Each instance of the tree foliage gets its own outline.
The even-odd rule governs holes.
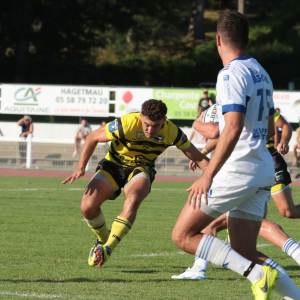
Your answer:
[[[132,0],[12,0],[0,2],[0,61],[2,68],[0,75],[0,82],[18,82],[88,84],[173,86],[196,86],[203,81],[214,82],[219,70],[222,66],[216,49],[214,34],[216,23],[215,16],[226,10],[237,10],[237,0],[205,0],[205,28],[211,31],[207,33],[205,39],[197,40],[190,34],[189,27],[195,1],[173,0],[146,0],[142,1]],[[286,88],[288,81],[300,82],[297,72],[300,62],[300,24],[299,20],[300,6],[297,0],[252,0],[247,2],[247,12],[249,16],[251,28],[250,34],[251,42],[249,51],[268,71],[276,88]]]

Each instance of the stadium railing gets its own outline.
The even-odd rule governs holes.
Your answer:
[[[19,168],[46,170],[69,171],[71,172],[75,170],[80,156],[72,157],[74,150],[74,140],[48,139],[35,138],[30,135],[26,138],[28,139],[18,138],[0,137],[0,168],[4,169],[21,169]],[[175,147],[169,147],[164,153],[159,156],[156,162],[156,169],[158,173],[162,175],[166,174],[171,175],[185,175],[187,171],[189,176],[198,175],[199,173],[189,171],[189,159],[179,150]],[[92,172],[95,170],[99,161],[106,156],[108,144],[98,144],[87,166],[86,170]],[[202,149],[206,144],[194,144],[198,149]]]

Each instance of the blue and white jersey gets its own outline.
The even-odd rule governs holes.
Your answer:
[[[250,56],[243,56],[235,59],[219,72],[217,82],[217,93],[216,100],[218,112],[220,135],[225,126],[225,121],[224,114],[228,112],[240,112],[245,114],[244,126],[238,142],[231,155],[221,169],[214,179],[216,184],[220,184],[225,181],[230,182],[231,186],[243,184],[251,186],[262,186],[273,185],[274,181],[274,164],[271,156],[266,146],[268,130],[268,116],[274,114],[273,91],[273,87],[272,82],[268,74],[258,62]]]

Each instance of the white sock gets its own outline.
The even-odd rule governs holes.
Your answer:
[[[194,264],[191,269],[191,271],[198,272],[202,270],[203,270],[207,271],[206,270],[208,267],[210,263],[210,262],[207,261],[200,258],[196,256],[195,255],[195,260]]]
[[[246,276],[252,283],[258,281],[262,278],[264,274],[261,266],[255,265],[250,261],[245,258],[232,249],[229,245],[217,238],[209,235],[204,234],[200,242],[195,254],[198,257],[213,263],[220,266],[226,267],[241,275]]]
[[[103,212],[101,211],[100,215],[96,217],[91,220],[89,220],[85,219],[85,220],[89,227],[94,228],[96,228],[103,224],[105,220]]]
[[[284,243],[282,250],[287,254],[290,256],[300,265],[300,245],[298,245],[296,241],[295,241],[291,238]]]
[[[300,299],[300,291],[290,278],[286,271],[276,262],[269,258],[263,264],[271,267],[277,270],[279,275],[279,277],[276,282],[278,284],[272,289],[275,291],[287,300],[295,300]]]

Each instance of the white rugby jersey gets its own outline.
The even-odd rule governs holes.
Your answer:
[[[224,113],[234,111],[244,113],[245,117],[244,126],[239,139],[231,155],[215,177],[214,183],[224,185],[224,180],[232,186],[243,184],[253,186],[262,186],[273,185],[274,181],[274,164],[271,156],[266,146],[268,129],[268,116],[274,114],[273,91],[273,87],[271,79],[264,69],[255,59],[250,56],[243,56],[235,59],[219,72],[217,82],[217,89],[216,102],[218,112],[220,135],[225,126]]]

